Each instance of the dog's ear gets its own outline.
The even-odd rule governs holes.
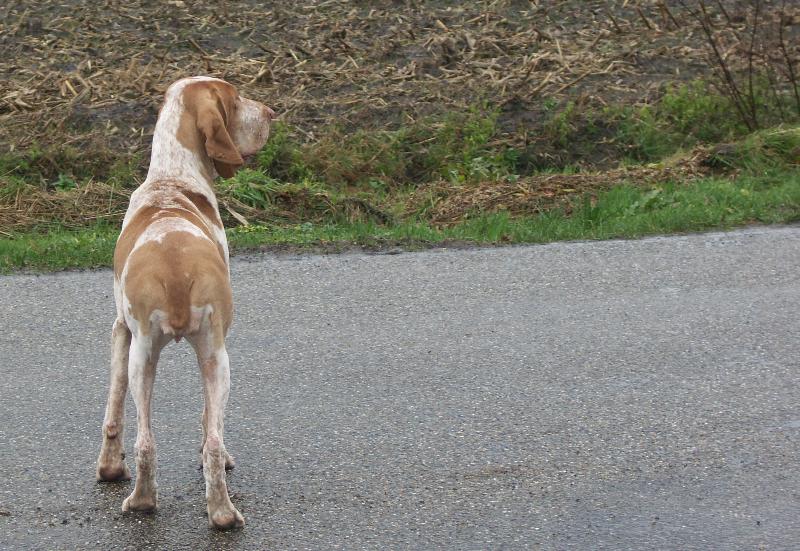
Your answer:
[[[243,158],[233,142],[229,132],[227,124],[228,118],[224,103],[215,89],[197,105],[197,126],[204,138],[206,152],[212,160],[218,174],[224,178],[231,178],[244,163]]]

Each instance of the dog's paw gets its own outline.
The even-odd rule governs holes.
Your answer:
[[[122,508],[123,512],[139,511],[144,512],[149,512],[157,509],[157,494],[147,495],[137,495],[135,491],[127,498],[123,501]]]
[[[242,528],[244,526],[245,522],[244,518],[238,510],[231,505],[222,507],[213,512],[209,511],[209,516],[208,514],[210,528],[211,527],[218,530],[226,530],[238,528]]]
[[[115,463],[104,463],[98,462],[96,473],[97,481],[102,482],[126,481],[131,479],[131,472],[123,460]]]

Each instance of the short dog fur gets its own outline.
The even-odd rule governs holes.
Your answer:
[[[230,370],[225,340],[233,314],[228,247],[212,185],[215,175],[231,177],[244,162],[242,157],[256,153],[265,144],[275,112],[260,103],[240,97],[232,84],[211,77],[194,77],[176,81],[167,90],[154,132],[151,160],[146,180],[132,195],[114,254],[114,292],[117,314],[112,331],[112,358],[109,396],[102,430],[103,438],[96,474],[99,481],[130,480],[130,472],[124,461],[123,438],[124,401],[129,386],[137,409],[137,434],[135,449],[137,474],[133,493],[123,501],[122,511],[148,511],[157,508],[156,447],[151,428],[151,397],[159,353],[169,341],[186,338],[196,352],[204,386],[203,434],[201,447],[209,524],[222,529],[244,526],[244,518],[231,502],[227,491],[225,470],[234,464],[224,445],[223,419],[230,386]]]

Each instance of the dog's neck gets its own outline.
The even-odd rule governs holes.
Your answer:
[[[192,143],[184,143],[178,138],[181,125],[181,120],[185,111],[181,94],[177,94],[166,102],[162,108],[155,128],[153,137],[151,159],[145,183],[164,180],[175,180],[204,187],[211,193],[213,180],[216,173],[211,160],[205,153],[204,147],[195,131],[188,138]]]

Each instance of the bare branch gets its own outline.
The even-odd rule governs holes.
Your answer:
[[[758,126],[752,118],[748,103],[743,96],[730,69],[726,60],[722,54],[713,28],[713,24],[704,0],[698,0],[699,11],[691,9],[684,0],[679,0],[680,3],[689,14],[698,21],[713,55],[712,58],[719,72],[726,91],[726,95],[730,98],[742,121],[751,132]]]
[[[794,62],[788,52],[786,45],[786,41],[784,33],[784,28],[786,23],[785,0],[783,0],[780,11],[778,25],[779,27],[778,32],[779,48],[786,66],[789,80],[792,87],[797,111],[800,116],[800,93],[797,75],[794,68]]]
[[[754,70],[753,63],[755,43],[760,21],[761,0],[752,0],[753,4],[753,14],[752,29],[749,46],[747,54],[748,60],[748,101],[750,109],[750,113],[754,126],[758,128],[757,106],[756,95],[754,89]]]

